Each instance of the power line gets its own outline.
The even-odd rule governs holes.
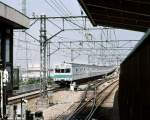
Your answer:
[[[57,9],[46,0],[44,0],[56,13],[61,16],[61,15]]]
[[[41,46],[39,44],[35,44],[29,41],[27,41],[20,39],[14,38],[14,39],[24,43],[30,43],[30,45],[37,46]]]
[[[55,9],[55,7],[58,8],[61,11],[61,13],[63,12],[63,15],[64,13],[69,16],[69,14],[63,11],[65,9],[62,10],[62,9],[60,9],[60,6],[61,6],[57,1],[54,2],[53,0],[52,2],[54,6],[56,6],[54,7],[47,0],[45,0],[47,4],[48,3],[60,16],[63,16],[59,13],[57,9]],[[72,24],[71,25],[73,24],[79,27],[81,27],[81,26],[78,25],[75,23],[71,21],[73,19],[71,18],[71,20],[65,19],[67,21],[71,22]],[[82,29],[85,29],[82,27]],[[84,34],[81,32],[81,34]],[[78,31],[80,33],[80,31]],[[59,5],[59,6],[58,6]],[[62,8],[62,7],[61,8]]]
[[[55,7],[60,11],[61,11],[61,14],[62,12],[65,16],[69,14],[68,13],[67,14],[63,7],[59,4],[60,3],[55,0],[51,0]]]
[[[63,5],[66,10],[66,12],[67,10],[70,15],[71,13],[66,7],[62,1],[63,0],[59,0],[61,4],[62,5]]]

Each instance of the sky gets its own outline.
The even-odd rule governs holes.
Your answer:
[[[35,16],[39,16],[42,14],[44,14],[51,17],[56,16],[69,16],[67,15],[74,16],[80,16],[81,14],[81,8],[78,3],[77,0],[26,0],[27,8],[27,16],[31,17]],[[23,33],[19,32],[15,32],[14,39],[14,65],[17,66],[21,66],[22,68],[26,68],[26,65],[27,61],[25,60],[26,56],[26,50],[25,52],[26,45],[24,39],[25,37]],[[39,48],[39,43],[28,36],[26,36],[26,38],[28,42],[27,46],[29,50],[28,51],[27,55],[29,60],[28,59],[28,65],[39,65],[40,61]],[[117,39],[134,40],[140,40],[144,33],[137,32],[133,31],[123,30],[117,29],[119,30],[115,30],[116,35]],[[67,51],[62,51],[60,50],[51,56],[51,66],[62,63],[64,61],[70,61],[70,53]],[[64,32],[58,35],[59,36],[67,37],[69,39],[85,39],[85,35],[75,31],[69,32]],[[1,1],[16,9],[20,11],[22,11],[22,0],[0,0]],[[37,23],[27,30],[27,32],[31,34],[38,39],[40,39],[39,36],[39,24],[37,21]],[[49,22],[47,25],[47,36],[49,37],[54,34],[58,31],[58,28],[53,25]],[[74,62],[83,63],[87,63],[87,57],[83,56],[79,56]],[[92,33],[94,39],[101,39],[99,38],[100,34],[99,31]],[[58,3],[64,6],[65,6],[63,11],[58,5],[58,7],[54,7]],[[52,21],[57,25],[61,26],[61,22],[59,21]],[[52,41],[59,41],[59,37],[55,37],[57,38],[52,39]],[[69,23],[66,23],[66,26],[69,27]],[[91,25],[88,21],[88,25],[91,26]],[[81,25],[80,21],[79,24]],[[31,23],[33,22],[32,20]],[[109,33],[112,34],[114,33]],[[133,43],[128,43],[131,44]]]

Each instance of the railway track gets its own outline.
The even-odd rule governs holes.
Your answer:
[[[100,91],[98,89],[99,86],[103,87],[102,86],[106,87],[103,85],[105,82],[109,82],[107,83],[111,82],[107,79],[101,80],[103,79],[100,79],[98,80],[91,82],[88,83],[88,86],[85,91],[80,102],[78,102],[72,105],[63,113],[56,118],[56,120],[62,120],[67,119],[67,120],[76,118],[78,118],[74,116],[81,116],[80,114],[81,112],[79,111],[83,109],[82,108],[86,111],[85,106],[89,104],[88,100],[89,101],[93,102],[91,103],[90,104],[94,106],[94,103],[97,103],[93,101],[98,101],[95,99],[99,99],[96,97],[98,92],[96,91]],[[37,91],[36,91],[28,93],[20,94],[9,98],[8,100],[8,104],[11,105],[21,103],[22,99],[30,100],[31,99],[38,98],[40,95],[40,90],[39,90]],[[48,90],[48,91],[52,91],[54,92],[64,89],[64,88],[55,87],[55,88],[50,87]],[[94,97],[90,98],[86,96],[88,96],[88,92],[92,91],[93,93],[93,88],[96,88],[94,92]],[[88,110],[87,108],[88,113],[92,112],[91,111],[90,109]],[[94,111],[94,107],[92,107],[93,109]],[[69,114],[69,118],[68,116]]]
[[[107,81],[104,82],[103,80],[103,83],[100,83],[95,86],[94,96],[93,96],[90,98],[89,99],[85,97],[84,102],[83,100],[81,104],[79,104],[79,105],[75,111],[68,117],[67,116],[67,120],[79,120],[77,119],[84,120],[90,120],[93,116],[98,107],[101,106],[102,103],[108,98],[112,91],[116,88],[118,84],[118,80],[114,80],[110,81],[111,80]]]
[[[26,99],[27,100],[39,97],[40,95],[40,90],[33,90],[29,92],[28,90],[28,92],[18,93],[13,96],[8,98],[8,105],[17,104],[15,103],[20,103],[22,99]],[[102,80],[95,80],[97,81],[88,82],[89,87],[96,86],[94,85],[98,84],[102,83]],[[52,91],[55,92],[59,90],[60,90],[64,89],[57,86],[54,87],[52,87],[48,88],[48,91]],[[85,94],[82,101],[83,101],[86,95],[87,94]],[[88,89],[87,89],[85,93],[86,93]]]
[[[94,100],[94,103],[90,112],[86,117],[85,120],[91,120],[94,115],[95,111],[97,110],[99,106],[101,106],[104,101],[109,97],[114,89],[118,86],[118,82],[114,81],[116,82],[114,82],[111,84],[109,85],[111,86],[107,86],[104,90],[103,88],[102,92],[98,93],[98,96],[97,94]]]
[[[21,102],[23,98],[24,99],[28,100],[31,99],[38,98],[40,95],[40,90],[36,90],[36,91],[29,92],[21,94],[19,92],[19,94],[8,98],[8,105],[16,104]],[[51,91],[55,92],[63,89],[59,87],[50,87],[50,89],[49,87],[47,91]]]
[[[107,81],[100,79],[93,81],[91,81],[87,83],[88,85],[86,88],[84,93],[83,94],[81,99],[79,103],[76,103],[70,106],[67,110],[57,117],[56,118],[55,120],[64,120],[68,118],[68,117],[65,116],[69,115],[72,111],[76,111],[85,101],[85,97],[86,99],[89,90],[94,89],[91,87],[95,87],[94,86],[99,84],[99,85],[104,83],[105,82]]]
[[[89,99],[89,100],[88,101],[92,101],[90,99],[94,99],[92,98],[94,97],[90,98],[89,97],[89,92],[93,92],[93,89],[94,91],[95,97],[96,95],[96,90],[95,92],[94,88],[100,87],[98,86],[103,86],[101,85],[108,81],[109,83],[109,79],[110,80],[115,78],[111,76],[111,77],[108,78],[110,79],[106,78],[100,79],[93,81],[91,81],[87,83],[89,85],[85,88],[87,89],[83,89],[86,91],[83,93],[81,100],[79,101],[81,102],[75,103],[68,108],[67,110],[57,117],[54,119],[59,120],[68,120],[73,118],[79,111],[80,110],[82,109],[80,108],[84,108],[84,107],[87,101],[88,104],[87,99]]]

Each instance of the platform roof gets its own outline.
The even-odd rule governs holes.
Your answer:
[[[100,25],[104,26],[113,27],[124,29],[132,30],[137,31],[146,32],[149,27],[150,29],[150,0],[78,0],[80,4],[86,13],[90,20],[94,26]]]
[[[29,18],[20,12],[9,6],[1,2],[0,3],[0,25],[7,25],[11,26],[15,29],[21,29],[28,28],[29,26]]]

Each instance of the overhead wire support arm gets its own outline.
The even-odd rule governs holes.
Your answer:
[[[73,22],[71,22],[73,21],[68,19],[72,19],[75,18],[73,19],[81,18],[87,18],[87,16],[70,16],[64,17],[66,16],[62,17],[46,17],[46,19],[54,25],[61,29],[61,28],[50,20],[51,19],[63,19],[63,26],[64,26],[64,22],[65,20],[78,27],[82,29],[85,29],[85,27],[83,27]],[[36,21],[35,22],[41,19],[39,18],[41,17],[34,17],[29,19],[33,20],[31,19],[36,19]],[[85,19],[85,20],[86,20],[87,19]],[[65,27],[63,27],[63,28],[64,28]]]
[[[60,48],[57,49],[51,53],[50,53],[46,56],[51,56],[52,55],[58,51],[59,51]]]
[[[51,42],[54,43],[60,43],[58,44],[65,43],[96,43],[107,42],[109,42],[104,40],[102,41],[95,41],[97,40],[93,41],[85,41],[79,40],[76,40],[72,41],[57,41],[59,42],[55,41],[57,42]],[[113,40],[108,41],[111,42],[119,42],[117,41],[122,42],[130,42],[130,41],[134,42],[138,42],[140,40],[117,40],[119,41]],[[48,43],[49,43],[49,42],[48,41]]]
[[[82,29],[86,29],[85,28],[71,21],[72,20],[64,19],[67,21],[78,27]]]
[[[62,28],[53,22],[49,19],[47,19],[48,21],[61,30],[64,30]],[[64,28],[64,27],[63,26],[63,28]]]
[[[63,16],[61,17],[55,16],[53,17],[46,17],[46,19],[63,19],[76,18],[87,18],[87,16]],[[40,17],[32,17],[29,19],[40,19]]]
[[[48,57],[52,55],[58,51],[60,50],[60,43],[59,45],[56,50],[55,50],[47,55]],[[50,43],[52,42],[47,42]]]
[[[50,40],[59,34],[65,30],[60,30],[60,31],[56,33],[52,36],[46,40],[45,39],[45,43],[48,43],[46,42]]]
[[[32,35],[25,31],[26,34],[35,40],[39,42],[40,42],[40,40],[32,36]]]
[[[36,19],[33,21],[34,22],[29,25],[31,27],[40,19]]]
[[[75,31],[86,30],[84,31],[88,30],[92,31],[97,30],[101,30],[103,28],[90,28],[84,27],[86,28],[80,27],[82,28],[68,28],[63,30],[68,31]],[[107,29],[109,28],[104,28]]]

